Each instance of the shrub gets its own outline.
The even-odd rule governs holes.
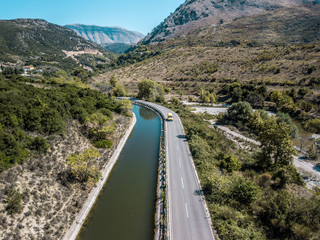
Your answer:
[[[228,172],[232,172],[235,171],[240,170],[241,166],[241,164],[237,158],[231,155],[227,155],[220,163],[220,168],[224,169]]]
[[[40,137],[35,137],[32,141],[30,147],[31,150],[33,150],[37,151],[41,153],[43,153],[47,152],[48,148],[49,148],[49,144],[47,144],[46,140],[44,138]]]
[[[307,130],[314,133],[320,134],[320,119],[311,119],[307,121],[304,124],[304,126],[306,129]]]
[[[99,141],[94,141],[93,144],[95,147],[100,149],[111,148],[113,143],[112,141],[108,140],[101,140]]]
[[[244,180],[244,179],[239,177],[234,181],[233,186],[231,190],[231,198],[235,200],[241,204],[245,205],[249,205],[257,199],[259,192],[259,188],[253,182]]]
[[[22,203],[21,205],[22,200],[23,194],[22,194],[15,190],[10,190],[7,196],[8,196],[7,204],[6,206],[6,210],[9,214],[13,214],[21,212],[22,208]]]

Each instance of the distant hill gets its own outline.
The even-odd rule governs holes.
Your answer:
[[[159,42],[176,37],[182,37],[184,36],[193,30],[212,25],[219,25],[233,20],[234,19],[244,16],[250,16],[261,13],[265,11],[288,7],[298,6],[304,4],[318,4],[319,0],[214,0],[216,1],[208,0],[187,0],[184,4],[180,5],[175,12],[168,17],[149,34],[143,39],[142,43],[148,44],[154,42]]]
[[[16,64],[20,62],[22,64],[26,63],[36,65],[44,64],[55,65],[61,68],[71,68],[77,66],[77,61],[75,57],[86,53],[94,54],[106,57],[113,57],[104,48],[92,42],[85,40],[68,28],[53,24],[41,19],[17,19],[13,20],[0,20],[0,62],[5,63],[10,62]]]
[[[109,50],[117,53],[121,53],[128,49],[131,45],[135,44],[141,40],[145,36],[138,32],[126,30],[126,29],[118,27],[103,27],[99,26],[91,25],[71,24],[73,25],[65,25],[69,28],[76,32],[80,36],[86,39],[101,45],[105,47]]]

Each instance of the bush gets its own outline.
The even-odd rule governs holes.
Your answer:
[[[296,126],[292,121],[289,115],[290,114],[279,112],[276,114],[277,122],[278,123],[283,122],[289,125],[290,129],[290,135],[292,138],[296,138],[297,136],[297,134],[298,130]]]
[[[256,200],[260,191],[259,190],[258,186],[256,186],[253,182],[244,180],[243,178],[237,178],[234,182],[231,191],[231,198],[235,200],[241,204],[245,205],[249,205]]]
[[[101,140],[99,141],[94,141],[93,144],[96,148],[102,149],[111,148],[113,143],[112,141],[108,140]]]
[[[30,147],[28,147],[32,150],[39,151],[37,152],[43,153],[47,152],[48,148],[49,148],[49,144],[47,144],[46,140],[44,138],[40,137],[35,137],[32,141]]]
[[[307,121],[304,124],[304,126],[307,131],[315,133],[320,134],[320,119],[311,119]]]
[[[9,214],[13,214],[21,212],[22,208],[22,200],[23,194],[20,193],[14,190],[10,190],[7,196],[8,196],[7,204],[6,206],[6,210]]]
[[[227,172],[231,172],[236,171],[241,169],[241,164],[237,158],[231,155],[228,155],[221,161],[219,166],[220,166],[221,169],[225,169]]]

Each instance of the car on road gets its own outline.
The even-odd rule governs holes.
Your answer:
[[[168,113],[167,121],[168,120],[169,121],[173,121],[173,117],[172,113]]]

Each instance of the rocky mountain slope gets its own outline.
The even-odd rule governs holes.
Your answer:
[[[126,30],[126,29],[118,27],[105,27],[90,25],[73,24],[65,26],[69,28],[76,32],[80,36],[86,39],[101,45],[105,47],[109,50],[117,52],[123,52],[123,48],[127,49],[130,45],[135,44],[141,40],[145,36],[138,32]]]
[[[63,66],[75,67],[77,65],[75,60],[68,58],[66,52],[74,52],[77,56],[76,52],[87,53],[94,53],[98,55],[103,55],[107,56],[108,52],[100,46],[92,42],[86,40],[79,36],[68,28],[53,24],[41,19],[17,19],[13,20],[0,20],[0,63],[6,63],[10,62],[15,64],[21,62],[21,64],[26,63],[37,65],[44,62],[49,64],[58,62]]]
[[[148,44],[154,42],[160,42],[171,38],[184,36],[191,31],[205,26],[222,24],[243,16],[251,16],[260,13],[264,11],[296,6],[304,4],[315,5],[320,2],[317,0],[244,0],[218,0],[214,1],[208,0],[188,0],[183,4],[172,14],[167,18],[143,39],[142,43]]]
[[[310,104],[319,103],[319,88],[317,84],[320,82],[319,74],[320,68],[319,56],[320,48],[320,5],[312,5],[312,7],[300,7],[282,8],[263,12],[254,16],[243,17],[218,26],[210,26],[199,28],[190,32],[186,36],[165,41],[156,45],[142,45],[113,62],[115,69],[94,78],[96,83],[107,81],[113,74],[128,88],[136,92],[139,81],[146,78],[154,80],[161,83],[171,91],[171,95],[199,95],[199,89],[211,89],[220,97],[224,86],[236,82],[243,84],[265,85],[269,92],[276,89],[289,90],[307,87],[309,93],[304,100]],[[319,110],[314,106],[314,112]]]

